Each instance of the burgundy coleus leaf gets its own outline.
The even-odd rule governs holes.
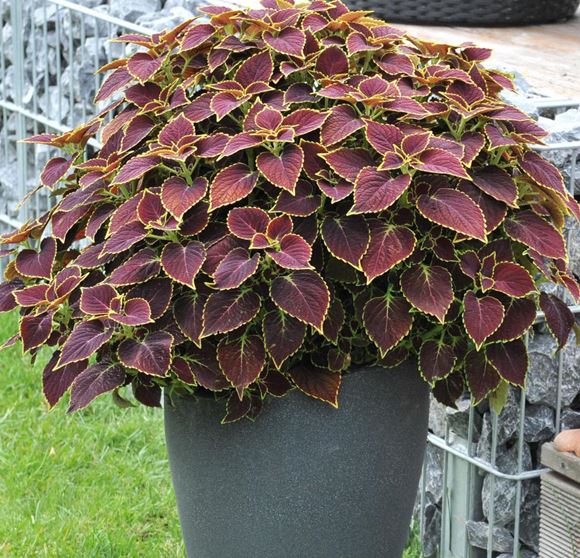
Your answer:
[[[549,293],[541,292],[539,301],[541,310],[544,312],[548,327],[558,343],[558,348],[561,349],[565,346],[575,323],[575,318],[570,308],[559,298]]]
[[[104,257],[110,254],[117,254],[127,250],[142,240],[147,237],[147,231],[142,223],[138,221],[133,221],[122,227],[118,231],[111,235],[104,245],[99,256]]]
[[[211,391],[221,391],[231,386],[220,369],[215,353],[215,349],[204,345],[204,349],[194,352],[191,356],[190,367],[197,383],[203,387]]]
[[[247,395],[242,395],[242,399],[237,393],[232,393],[229,397],[226,406],[226,415],[222,418],[221,424],[228,424],[236,422],[247,416],[250,412],[252,407],[252,397]]]
[[[339,176],[350,182],[354,183],[361,170],[365,167],[374,166],[374,162],[371,155],[368,150],[360,148],[353,149],[347,148],[340,148],[331,152],[319,154]]]
[[[416,239],[413,233],[409,228],[402,226],[395,226],[383,221],[377,219],[373,219],[368,222],[370,229],[370,242],[367,250],[362,259],[361,264],[362,270],[367,279],[367,283],[369,283],[379,276],[385,273],[407,258],[413,253],[416,243]]]
[[[289,375],[292,380],[298,389],[307,395],[314,398],[325,402],[338,409],[338,395],[342,379],[341,374],[329,371],[329,370],[305,364],[300,364],[290,370]]]
[[[365,121],[366,127],[365,132],[367,140],[371,145],[379,154],[383,155],[394,150],[395,146],[399,146],[404,138],[404,134],[400,127],[390,124],[386,124],[367,120]]]
[[[158,275],[161,268],[158,256],[152,248],[144,248],[132,256],[127,260],[113,270],[108,280],[109,284],[118,286],[144,282]]]
[[[10,290],[8,294],[12,300],[11,301],[6,297],[7,305],[5,302],[2,306],[6,308],[4,311],[14,308],[17,304],[24,307],[30,307],[39,305],[47,302],[47,296],[49,288],[49,284],[35,284],[20,290]]]
[[[116,69],[106,77],[95,97],[94,102],[97,103],[106,99],[132,81],[133,78],[126,68],[121,67]]]
[[[494,297],[490,296],[486,296],[478,298],[473,291],[469,291],[465,294],[464,301],[464,310],[463,319],[467,333],[474,341],[479,350],[484,341],[498,329],[503,321],[505,312],[502,303]]]
[[[0,312],[7,312],[13,309],[17,306],[17,302],[14,295],[15,291],[21,289],[24,285],[20,278],[16,278],[9,281],[0,284]]]
[[[294,194],[284,190],[280,194],[272,211],[278,211],[292,216],[305,217],[310,215],[316,211],[320,206],[321,202],[321,198],[317,195],[313,195],[312,190],[312,186],[307,182],[303,180],[299,180],[296,186]]]
[[[449,188],[441,188],[430,194],[421,194],[417,200],[417,208],[424,217],[438,224],[464,235],[484,241],[486,237],[486,227],[484,215],[481,210],[470,197],[462,192]]]
[[[415,67],[410,57],[404,54],[390,53],[386,53],[381,59],[376,61],[376,63],[387,75],[398,75],[400,74],[412,76],[415,72]]]
[[[405,136],[401,142],[401,148],[407,157],[415,156],[423,152],[430,143],[432,136],[430,132],[417,132]]]
[[[250,240],[258,233],[266,233],[267,228],[270,221],[268,214],[262,209],[254,207],[241,207],[239,208],[234,208],[228,213],[227,222],[228,228],[234,235],[241,239]]]
[[[164,182],[161,189],[160,198],[164,208],[177,220],[181,220],[186,212],[190,209],[205,196],[208,186],[208,180],[204,177],[195,177],[190,186],[182,177],[171,177]]]
[[[218,121],[222,120],[226,116],[234,110],[244,104],[251,97],[248,95],[244,95],[238,92],[224,91],[214,95],[211,100],[210,106]]]
[[[123,184],[140,178],[159,164],[160,158],[156,156],[148,155],[142,155],[129,159],[119,171],[115,177],[113,184]]]
[[[256,54],[248,58],[241,64],[233,79],[244,88],[247,88],[258,82],[267,83],[270,81],[273,71],[273,63],[271,55],[267,50]]]
[[[271,368],[269,368],[266,374],[262,379],[263,384],[269,394],[275,397],[281,397],[285,395],[294,388],[285,375],[278,371]]]
[[[203,309],[207,298],[199,296],[192,297],[187,296],[177,300],[173,307],[173,314],[180,330],[185,336],[198,346],[200,346],[200,341],[203,325]]]
[[[489,393],[497,388],[501,382],[501,378],[497,369],[488,359],[484,351],[471,350],[467,355],[465,361],[465,368],[467,384],[475,404],[484,399]]]
[[[323,112],[312,109],[298,109],[287,115],[282,121],[282,125],[291,127],[294,131],[296,136],[304,135],[319,129],[328,117],[328,112]]]
[[[322,145],[327,146],[331,146],[342,141],[363,127],[364,127],[364,122],[350,105],[337,105],[332,108],[328,117],[321,126],[320,135]]]
[[[411,329],[413,321],[410,304],[403,297],[387,296],[378,297],[372,298],[365,304],[362,317],[364,326],[369,336],[378,348],[383,356],[403,339],[407,336]]]
[[[260,261],[260,255],[257,253],[250,257],[250,255],[246,249],[241,247],[235,249],[228,253],[218,266],[214,274],[214,278],[215,286],[221,290],[237,288],[256,272]]]
[[[173,336],[167,332],[161,331],[146,334],[142,340],[132,339],[125,339],[119,346],[117,351],[119,359],[124,366],[135,369],[145,374],[153,376],[163,377],[167,375],[169,371],[171,362],[171,348],[173,341]]]
[[[150,52],[137,52],[130,57],[127,62],[127,69],[131,75],[142,83],[148,81],[161,67],[165,59],[165,55],[157,56]]]
[[[501,341],[505,342],[520,338],[524,335],[533,324],[536,318],[536,305],[534,301],[524,298],[519,299],[512,299],[505,313],[504,319],[501,325],[494,334],[489,337],[489,342]]]
[[[81,361],[88,358],[92,355],[102,346],[110,340],[113,334],[114,330],[99,319],[94,319],[87,321],[83,321],[77,324],[74,328],[62,347],[59,360],[55,368],[58,369],[68,364]]]
[[[194,123],[189,120],[182,112],[168,122],[159,133],[158,140],[160,145],[172,148],[178,148],[183,145],[183,141],[194,137],[195,131]]]
[[[210,211],[217,209],[219,207],[232,204],[248,196],[256,184],[258,176],[258,172],[252,172],[244,163],[236,163],[218,172],[210,187]]]
[[[466,180],[461,180],[457,187],[458,190],[468,195],[475,203],[479,208],[483,214],[485,219],[486,231],[488,234],[497,228],[504,220],[507,215],[508,208],[503,202],[499,202],[486,194],[481,190],[474,186],[473,183]]]
[[[287,269],[311,269],[310,261],[312,253],[312,248],[304,238],[299,235],[290,233],[282,237],[279,242],[277,249],[269,249],[265,252],[281,267]]]
[[[306,44],[306,36],[303,31],[294,27],[287,27],[278,33],[273,33],[267,30],[262,36],[264,42],[274,50],[280,53],[301,58],[304,56],[304,48]]]
[[[347,74],[349,70],[349,64],[347,56],[342,49],[337,46],[329,46],[331,47],[324,48],[318,57],[316,64],[316,70],[322,74],[329,77]]]
[[[23,351],[26,352],[43,345],[49,338],[52,332],[53,312],[48,312],[37,315],[31,314],[21,317],[20,326],[20,337],[22,340]]]
[[[43,393],[50,408],[54,407],[68,390],[74,381],[82,371],[86,369],[88,364],[87,360],[77,362],[66,366],[56,371],[54,369],[59,357],[59,352],[55,352],[44,369],[42,379]]]
[[[566,259],[566,247],[562,234],[549,223],[530,210],[516,212],[504,222],[504,228],[507,234],[513,239],[533,249],[538,253],[549,258]]]
[[[181,43],[181,49],[185,51],[194,49],[200,46],[212,37],[217,30],[210,24],[199,24],[191,27],[185,35]]]
[[[236,390],[240,398],[244,389],[257,380],[265,364],[265,353],[263,341],[258,335],[240,335],[238,336],[228,336],[223,338],[218,345],[217,350],[217,356],[220,367],[224,375]]]
[[[151,308],[148,302],[141,298],[132,298],[125,300],[123,307],[120,311],[111,313],[110,318],[114,321],[123,325],[135,327],[136,326],[152,323],[155,321],[151,318]]]
[[[23,276],[33,278],[41,278],[50,279],[57,251],[57,242],[53,237],[48,237],[41,241],[39,251],[27,248],[19,252],[15,260],[15,268],[18,273]]]
[[[518,190],[514,179],[504,170],[498,167],[488,166],[476,171],[472,173],[472,179],[474,184],[480,189],[491,197],[512,207],[517,207]]]
[[[364,217],[356,215],[351,216],[341,216],[339,217],[327,216],[323,222],[321,229],[322,238],[328,249],[336,258],[348,263],[354,267],[360,270],[360,263],[362,258],[366,252],[370,242],[370,237],[369,228]]]
[[[302,150],[298,145],[292,144],[284,145],[281,155],[277,156],[269,152],[263,152],[259,154],[256,160],[256,165],[261,174],[270,182],[276,186],[292,193],[294,193],[296,185],[301,172],[304,161],[304,154]]]
[[[68,411],[70,413],[78,411],[86,407],[98,396],[112,391],[125,383],[126,375],[122,367],[118,364],[114,363],[106,364],[96,363],[82,371],[76,378],[72,384],[70,404]]]
[[[165,217],[166,211],[161,201],[160,195],[147,189],[145,190],[137,208],[137,217],[141,223],[149,227],[158,228],[165,228]]]
[[[486,355],[489,360],[497,370],[500,376],[511,384],[521,387],[525,387],[525,380],[528,368],[528,357],[525,343],[520,339],[505,343],[494,343],[486,347]]]
[[[468,179],[469,177],[464,168],[461,160],[450,153],[440,149],[427,149],[422,152],[412,161],[411,165],[416,169],[424,172],[431,173],[449,175]]]
[[[194,282],[196,276],[205,260],[206,252],[203,243],[192,240],[183,245],[175,242],[164,245],[161,255],[161,265],[165,273],[170,277],[176,281],[191,288],[195,288]]]
[[[553,164],[549,162],[533,151],[527,151],[519,161],[520,166],[525,173],[537,183],[544,187],[557,192],[566,196],[566,191],[561,173]]]
[[[270,295],[274,303],[282,310],[291,316],[322,331],[323,323],[329,307],[330,297],[327,285],[316,272],[309,270],[299,270],[286,275],[276,277],[271,284]]]
[[[91,269],[98,268],[112,260],[115,257],[114,254],[102,254],[104,244],[102,243],[91,245],[81,252],[81,254],[74,260],[74,264],[80,268]]]
[[[354,204],[349,213],[377,213],[391,206],[408,188],[411,183],[411,176],[407,175],[401,175],[393,177],[391,172],[378,170],[374,167],[365,167],[360,172],[356,178],[354,191]]]
[[[99,316],[108,315],[110,311],[114,309],[114,302],[119,296],[117,292],[112,286],[105,284],[101,284],[88,287],[82,289],[80,300],[80,308],[83,313],[94,316]],[[117,304],[118,307],[118,299]]]
[[[323,326],[323,334],[325,338],[337,345],[341,329],[345,321],[345,314],[343,305],[338,298],[333,297],[330,304]]]
[[[453,370],[457,358],[452,347],[446,344],[432,340],[428,340],[421,345],[419,357],[419,367],[422,375],[426,381],[432,385],[436,382],[447,377]]]
[[[278,310],[274,310],[265,315],[262,323],[263,335],[265,347],[276,367],[280,369],[285,360],[297,352],[302,345],[306,332],[306,326],[298,320]]]
[[[425,266],[416,264],[406,270],[401,276],[400,282],[402,291],[405,297],[413,306],[422,312],[436,317],[442,324],[453,300],[453,288],[451,275],[446,269],[440,266]]]
[[[532,278],[527,270],[518,264],[511,262],[501,262],[495,265],[492,276],[493,282],[492,289],[513,297],[521,297],[536,291],[536,287]]]
[[[151,309],[152,319],[158,319],[164,314],[169,306],[173,291],[173,286],[172,281],[168,278],[156,278],[134,287],[126,294],[127,298],[142,298],[148,302]]]
[[[55,187],[58,182],[65,176],[73,163],[73,158],[55,157],[47,162],[41,174],[40,178],[41,184],[51,189]]]
[[[176,357],[172,360],[171,367],[171,371],[183,382],[190,385],[196,385],[197,383],[194,375],[190,365],[188,361],[181,357]]]
[[[266,236],[270,239],[275,240],[279,240],[286,235],[291,233],[293,230],[293,222],[291,218],[287,215],[281,215],[271,220],[268,224],[266,231]]]
[[[202,337],[206,337],[219,333],[226,333],[234,330],[252,320],[256,315],[260,309],[261,303],[260,297],[256,294],[249,291],[243,292],[236,289],[216,292],[209,296],[205,305],[203,313],[203,328]]]

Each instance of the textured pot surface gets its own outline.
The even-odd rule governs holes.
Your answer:
[[[268,398],[258,420],[220,425],[224,407],[212,400],[179,398],[165,405],[166,438],[181,524],[189,558],[400,558],[406,541],[425,448],[428,416],[428,390],[413,364],[408,363],[392,370],[376,368],[362,369],[344,377],[337,410],[295,391],[280,399]]]

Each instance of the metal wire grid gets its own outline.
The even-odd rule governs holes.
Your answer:
[[[92,112],[91,99],[79,99],[79,92],[75,90],[73,77],[77,68],[91,64],[93,72],[116,56],[111,42],[102,51],[100,39],[114,37],[123,32],[149,33],[148,29],[66,0],[27,0],[25,10],[21,0],[0,0],[0,14],[8,14],[12,28],[11,50],[6,40],[0,41],[1,112],[0,143],[0,168],[8,167],[11,161],[16,160],[16,187],[13,194],[21,200],[33,186],[45,162],[52,154],[42,146],[18,143],[18,139],[44,131],[64,132],[84,121]],[[453,512],[448,505],[449,462],[452,456],[467,463],[467,477],[461,480],[468,489],[464,492],[468,520],[476,515],[472,488],[477,470],[491,474],[491,494],[488,512],[489,532],[486,556],[492,558],[494,517],[493,499],[496,478],[517,482],[513,554],[517,556],[520,549],[519,530],[522,500],[522,482],[540,477],[544,469],[523,471],[523,454],[526,394],[520,390],[519,418],[517,440],[517,474],[506,474],[496,467],[498,440],[498,416],[491,410],[492,439],[490,461],[485,461],[475,455],[474,432],[475,409],[469,411],[468,438],[464,448],[451,441],[450,429],[447,423],[444,438],[429,433],[427,442],[444,451],[443,470],[442,525],[439,549],[441,556],[449,557],[449,536]],[[37,217],[46,210],[50,201],[40,190],[25,206],[16,210],[9,205],[0,191],[0,227],[10,230],[29,218]],[[580,142],[565,142],[536,148],[541,151],[567,151],[571,153],[570,189],[573,193]],[[539,110],[552,110],[579,106],[580,102],[547,100],[537,103]],[[560,354],[558,365],[558,397],[556,413],[556,432],[560,429],[561,408],[562,358]],[[421,533],[424,533],[425,477],[424,473],[421,491]],[[90,34],[94,41],[94,52],[90,56],[82,46]],[[64,84],[62,62],[65,53],[68,60],[68,82]],[[473,557],[475,551],[466,540],[462,558]],[[99,86],[103,76],[94,73],[94,92]],[[37,95],[35,89],[41,83],[45,99]],[[52,76],[49,68],[52,59],[56,66]],[[580,306],[570,306],[575,313],[580,312]],[[28,34],[28,47],[25,52],[25,34]],[[11,90],[7,77],[12,71]],[[55,58],[49,57],[51,47]],[[72,31],[78,28],[78,38]],[[544,318],[539,312],[538,322]],[[68,107],[63,105],[68,97]],[[62,29],[68,25],[68,33]],[[57,91],[53,97],[49,91]]]

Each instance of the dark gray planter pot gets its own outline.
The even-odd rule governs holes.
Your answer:
[[[357,370],[343,379],[338,411],[295,390],[283,399],[267,399],[262,413],[254,424],[248,421],[225,425],[220,424],[224,407],[211,400],[179,398],[165,407],[166,437],[181,525],[189,558],[400,558],[407,538],[425,449],[428,417],[428,389],[413,364],[407,364],[391,370],[375,368]]]

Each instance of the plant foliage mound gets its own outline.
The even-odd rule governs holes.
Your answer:
[[[451,405],[467,387],[475,402],[489,396],[500,400],[508,384],[524,386],[529,362],[523,338],[541,308],[561,348],[574,327],[574,317],[559,297],[537,290],[542,281],[560,284],[578,299],[580,288],[569,270],[562,231],[568,214],[578,219],[580,212],[556,168],[527,146],[540,143],[545,134],[529,117],[500,99],[500,90],[513,88],[508,76],[481,66],[491,52],[471,45],[453,46],[420,40],[363,12],[351,12],[338,0],[317,0],[300,8],[284,0],[267,0],[261,10],[204,7],[202,18],[150,37],[130,34],[118,39],[131,46],[132,55],[112,62],[95,101],[117,99],[86,125],[61,136],[45,134],[26,140],[63,148],[63,155],[48,161],[40,182],[57,197],[53,210],[2,239],[11,258],[0,298],[2,311],[18,307],[22,316],[18,338],[33,356],[45,345],[54,350],[43,377],[45,397],[52,406],[70,389],[70,410],[79,410],[103,393],[113,391],[116,401],[124,403],[122,387],[131,384],[135,399],[147,405],[160,405],[161,387],[227,398],[226,421],[256,417],[267,394],[280,396],[295,387],[336,407],[342,372],[360,365],[394,366],[408,358],[418,358],[420,371],[439,400]],[[85,156],[91,136],[102,142],[102,148]]]

